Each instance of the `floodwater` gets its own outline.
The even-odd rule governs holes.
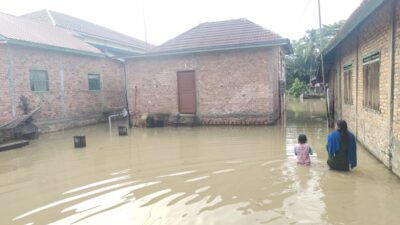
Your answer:
[[[43,135],[25,148],[0,153],[0,225],[72,224],[115,225],[136,224],[145,225],[178,224],[239,224],[400,224],[400,179],[395,176],[359,145],[358,150],[359,166],[352,172],[344,173],[329,171],[326,165],[325,138],[328,132],[324,118],[324,103],[318,100],[308,100],[302,103],[297,101],[289,101],[286,120],[272,126],[248,127],[198,127],[138,129],[129,130],[128,136],[118,137],[116,127],[109,133],[107,124],[92,126]],[[299,166],[291,155],[298,133],[307,133],[309,143],[317,154],[312,160],[312,166]],[[88,147],[74,150],[72,135],[85,134]]]

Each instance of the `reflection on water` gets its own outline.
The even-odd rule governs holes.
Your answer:
[[[328,170],[326,166],[325,139],[328,132],[324,118],[324,103],[318,100],[308,100],[302,103],[297,101],[289,101],[286,120],[274,126],[260,127],[217,127],[134,129],[126,137],[118,137],[117,130],[109,135],[107,124],[42,135],[40,139],[21,149],[0,153],[0,201],[3,207],[0,211],[0,224],[116,224],[120,225],[129,224],[151,225],[158,224],[400,224],[397,210],[400,206],[400,181],[363,149],[359,147],[359,167],[351,173],[340,173]],[[288,157],[299,133],[307,134],[310,144],[317,154],[310,167],[298,166],[293,158]],[[88,146],[84,149],[74,149],[72,139],[74,134],[85,134]]]

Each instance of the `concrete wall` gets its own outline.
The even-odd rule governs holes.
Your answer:
[[[168,113],[175,117],[178,113],[177,72],[187,70],[195,70],[197,105],[197,115],[201,124],[266,124],[275,122],[279,116],[279,107],[278,89],[279,69],[278,65],[279,47],[271,48],[228,51],[170,56],[145,58],[135,58],[127,61],[129,104],[137,116],[146,113]]]
[[[1,86],[2,93],[0,107],[2,109],[0,113],[0,123],[3,123],[12,118],[22,114],[22,110],[18,107],[20,95],[26,96],[29,100],[30,107],[33,108],[40,105],[41,109],[34,117],[42,131],[50,131],[97,122],[104,119],[103,112],[111,109],[124,107],[124,81],[123,64],[111,59],[85,56],[74,54],[69,54],[35,48],[31,48],[8,45],[0,45],[0,56],[1,68],[0,72]],[[47,71],[49,80],[49,92],[32,92],[30,89],[30,69],[38,69]],[[101,84],[101,91],[88,91],[88,73],[96,73],[100,74]]]
[[[400,135],[399,116],[399,76],[398,74],[400,70],[399,63],[400,52],[396,48],[395,55],[392,56],[392,16],[393,1],[387,1],[358,26],[335,50],[333,64],[330,73],[329,85],[335,87],[335,103],[336,119],[343,119],[347,121],[350,129],[354,132],[357,138],[369,151],[397,174],[400,175],[399,161],[400,152],[393,147],[395,142],[394,138],[398,140]],[[379,110],[373,110],[363,105],[364,98],[363,83],[363,57],[376,51],[380,51],[380,70],[379,85],[380,105]],[[352,73],[352,90],[353,104],[348,104],[344,102],[344,90],[343,67],[351,62],[353,66]],[[396,46],[400,46],[399,22],[397,22],[397,31],[395,40]],[[394,81],[392,81],[392,59],[395,59]],[[392,84],[394,85],[394,105],[391,104]],[[397,17],[399,17],[399,7],[397,4]],[[394,113],[393,118],[391,112],[392,108]]]

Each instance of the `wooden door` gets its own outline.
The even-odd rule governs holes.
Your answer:
[[[195,80],[195,72],[193,71],[182,71],[177,73],[178,89],[178,102],[179,112],[182,113],[195,113],[196,111],[196,101]]]

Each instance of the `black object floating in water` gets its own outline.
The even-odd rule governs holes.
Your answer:
[[[120,136],[126,136],[127,134],[127,127],[125,126],[118,126],[119,137]]]
[[[86,147],[86,140],[85,136],[74,136],[74,144],[75,148],[81,148]]]

